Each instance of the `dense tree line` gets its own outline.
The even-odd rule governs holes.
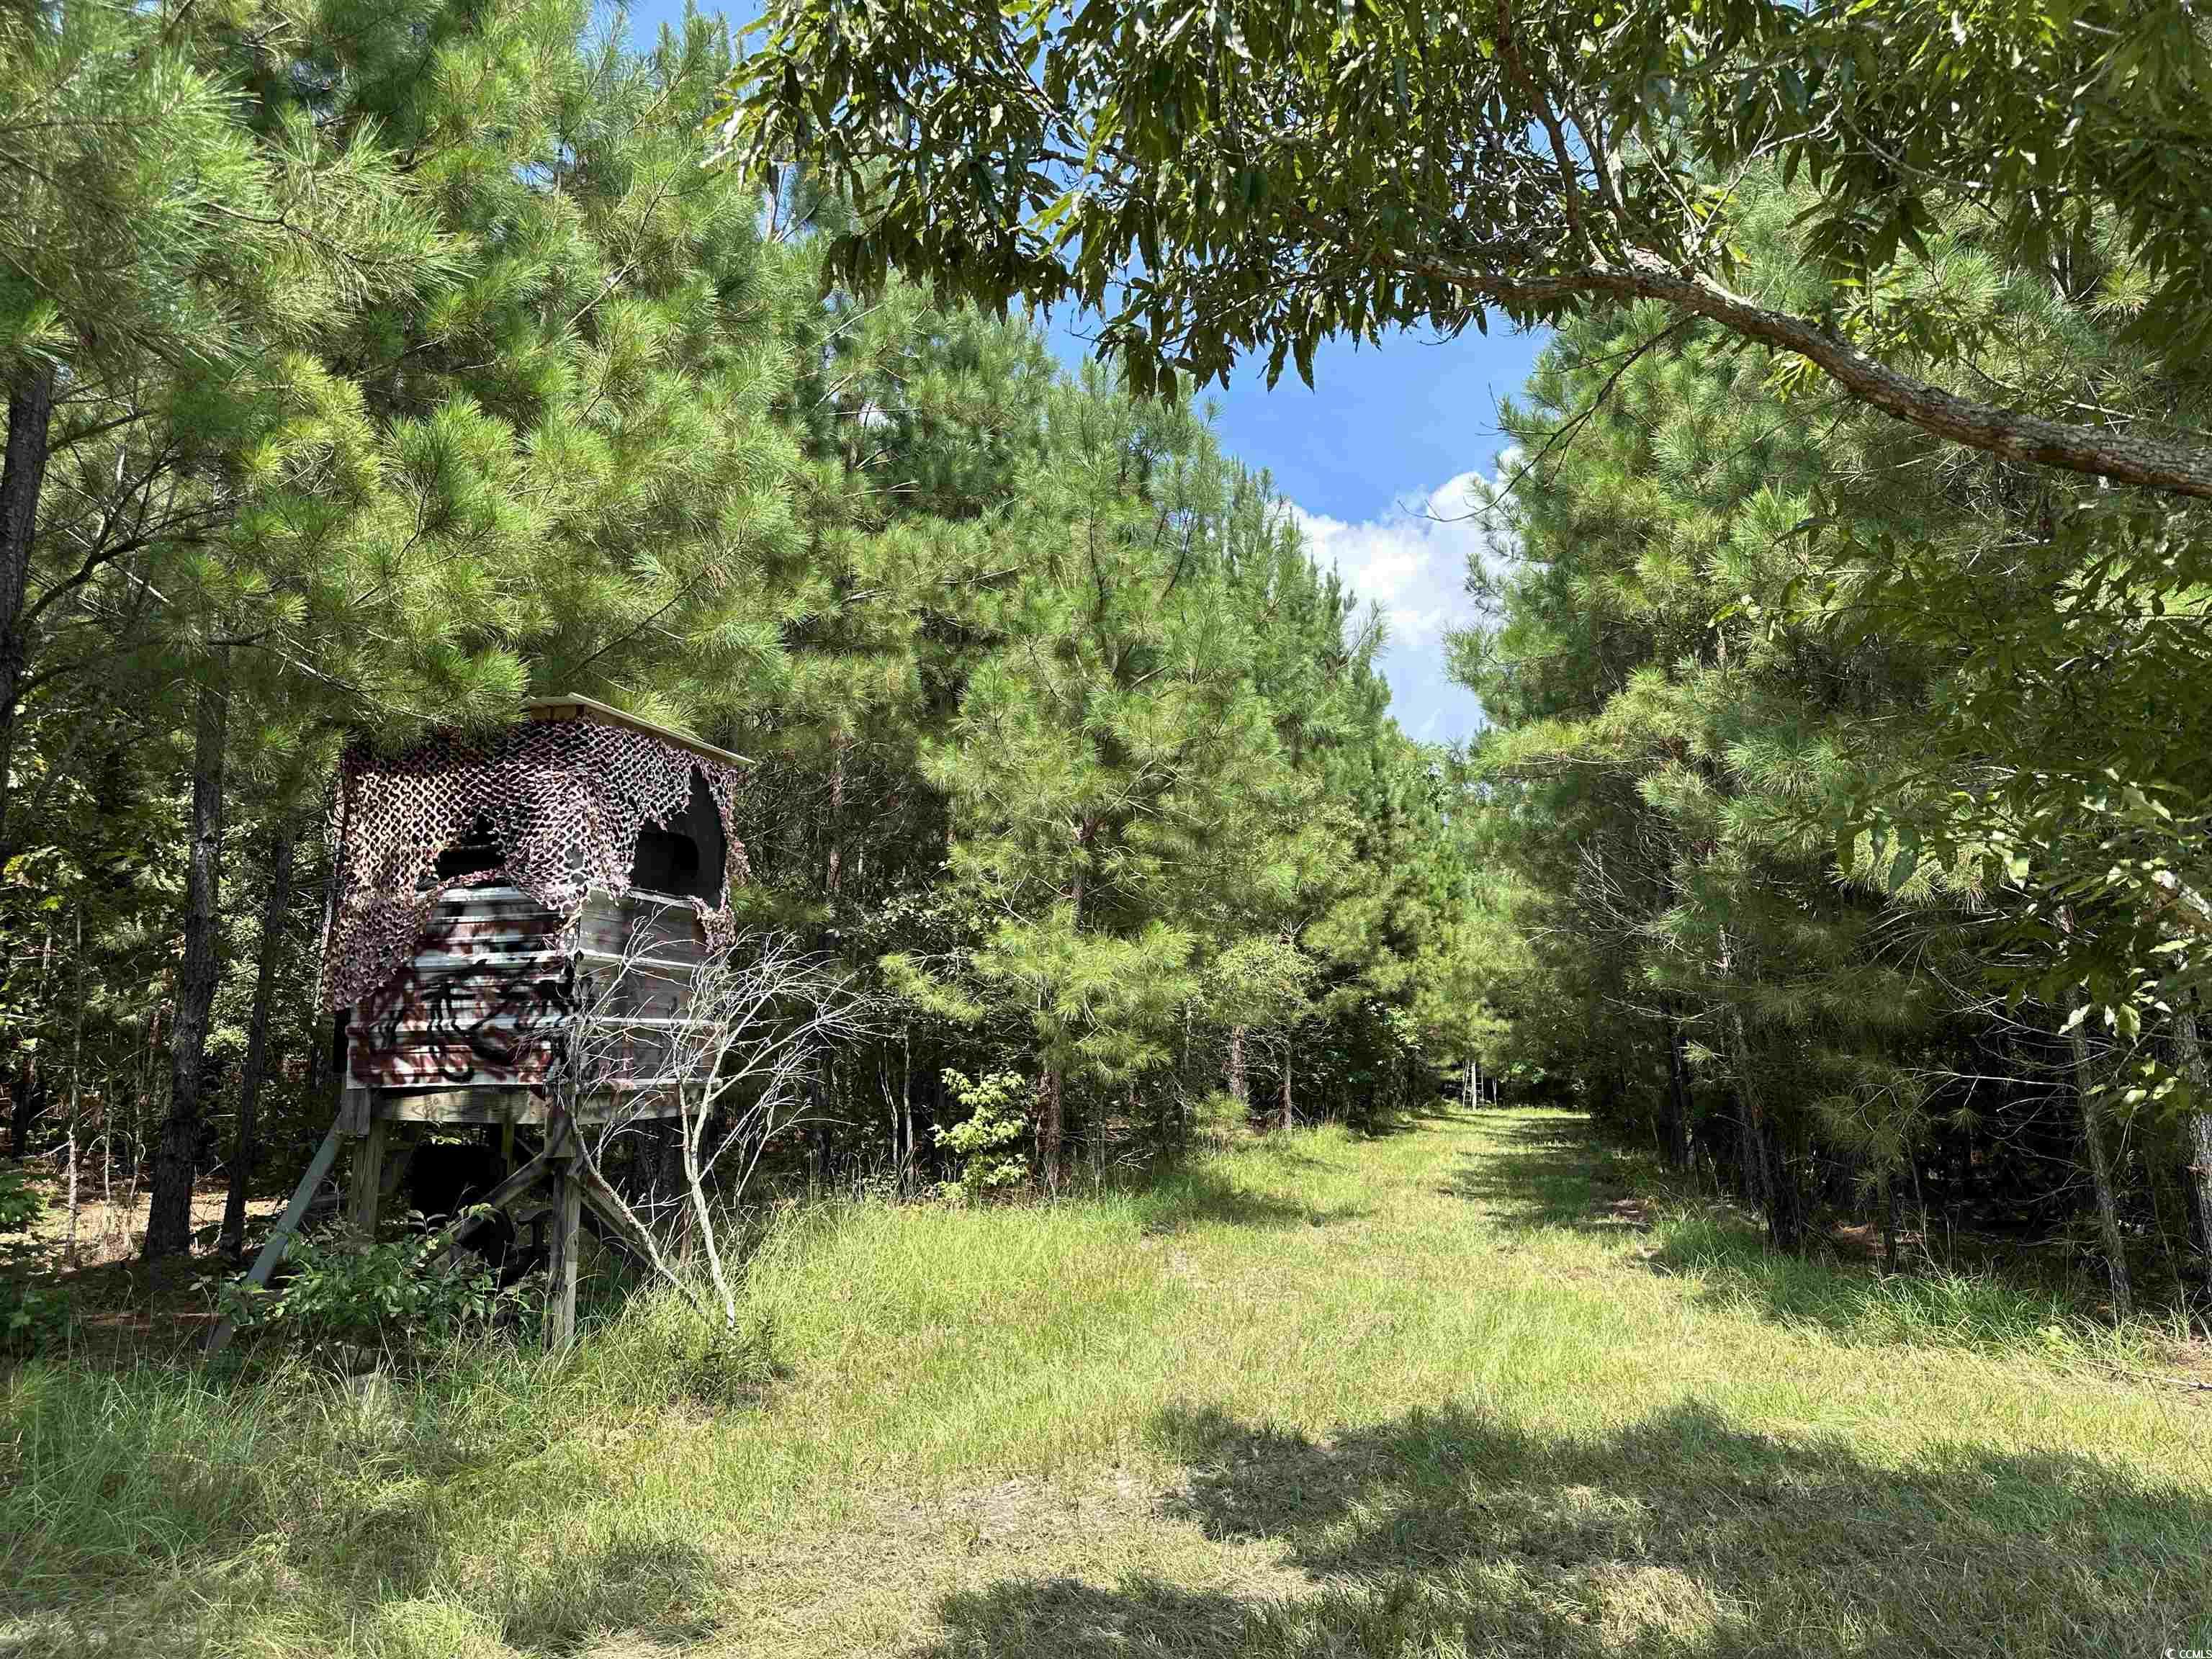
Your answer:
[[[2212,924],[2207,846],[2205,227],[2212,39],[2187,8],[1542,4],[1443,16],[1410,3],[852,8],[784,0],[751,59],[698,16],[635,52],[566,0],[335,0],[281,9],[53,5],[0,25],[0,340],[10,400],[0,506],[0,798],[13,1149],[156,1188],[149,1251],[183,1249],[195,1173],[265,1180],[328,1117],[330,1047],[312,1014],[325,782],[339,741],[499,721],[532,691],[593,695],[749,754],[747,916],[834,951],[881,999],[878,1035],[834,1057],[816,1171],[909,1185],[996,1147],[1037,1185],[1173,1148],[1209,1096],[1261,1122],[1374,1113],[1462,1069],[1571,1098],[1737,1192],[1786,1247],[1856,1218],[1886,1232],[2078,1233],[2124,1312],[2148,1276],[2212,1292],[2212,1103],[2197,1018]],[[1358,599],[1310,560],[1269,484],[1221,454],[1189,392],[1242,359],[1305,374],[1322,337],[1492,319],[1559,330],[1507,425],[1517,446],[1481,511],[1495,532],[1453,660],[1492,723],[1467,755],[1424,751],[1395,730]],[[1022,303],[1090,306],[1118,368],[1057,371]]]
[[[1503,927],[1540,933],[1546,949],[1494,982],[1504,1005],[1545,1008],[1507,1040],[1680,1161],[1710,1163],[1760,1206],[1778,1242],[1799,1244],[1822,1212],[1884,1218],[1971,1225],[2042,1236],[2084,1217],[2123,1310],[2135,1269],[2201,1291],[2212,1187],[2197,1014],[2206,718],[2202,532],[2193,514],[2119,498],[2069,501],[2045,473],[1948,448],[1807,384],[1778,380],[1726,337],[1645,305],[1594,314],[1565,329],[1508,422],[1523,448],[1510,489],[1492,502],[1507,556],[1476,579],[1492,620],[1456,641],[1458,670],[1491,711],[1478,788],[1512,887]],[[2095,240],[2057,272],[2004,260],[1964,212],[1930,233],[1927,264],[1907,277],[1916,301],[1979,343],[1970,372],[2028,395],[2179,422],[2202,418],[2203,374],[2131,337],[2141,283],[2113,240]],[[1741,216],[1761,287],[1817,307],[1826,286],[1791,242],[1804,200],[1768,178]]]
[[[1470,576],[1486,616],[1454,648],[1492,721],[1446,804],[1464,878],[1459,907],[1430,941],[1476,1059],[1554,1086],[1732,1184],[1789,1245],[1838,1216],[2083,1236],[2123,1311],[2143,1273],[2212,1290],[2212,1121],[2198,1018],[2212,920],[2207,848],[2207,261],[2212,34],[2190,6],[1522,3],[1449,13],[1400,0],[1332,9],[1291,0],[1012,7],[988,20],[953,3],[855,15],[825,0],[781,0],[723,106],[732,165],[766,177],[797,157],[860,204],[829,253],[841,275],[924,274],[982,300],[1077,302],[1141,381],[1250,363],[1307,375],[1321,339],[1546,322],[1560,331],[1508,423],[1519,447],[1490,500],[1499,556]]]
[[[65,0],[0,24],[8,441],[0,515],[9,1150],[98,1192],[153,1190],[149,1255],[188,1248],[194,1180],[228,1175],[234,1241],[246,1195],[289,1180],[333,1110],[332,1048],[313,1006],[331,857],[323,814],[338,745],[501,722],[533,692],[592,695],[754,757],[742,825],[756,877],[745,915],[833,951],[881,997],[878,1039],[833,1057],[816,1166],[915,1182],[952,1171],[937,1137],[975,1109],[945,1078],[1018,1077],[1033,1177],[1171,1148],[1212,1093],[1273,1121],[1375,1111],[1416,1085],[1424,944],[1454,891],[1439,762],[1397,732],[1356,597],[1310,561],[1267,482],[1235,466],[1185,398],[1136,399],[1110,375],[1058,371],[1036,331],[896,284],[860,298],[824,278],[840,204],[795,179],[769,191],[701,162],[732,52],[722,23],[693,15],[642,52],[573,0],[341,0],[303,7],[147,8]]]

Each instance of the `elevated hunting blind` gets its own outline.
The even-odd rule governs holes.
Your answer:
[[[543,1123],[551,1071],[594,979],[629,963],[617,1014],[629,1039],[618,1074],[594,1079],[595,1094],[574,1104],[583,1115],[605,1115],[623,1092],[625,1112],[651,1112],[657,1030],[678,1015],[684,980],[706,952],[730,936],[730,891],[749,874],[730,817],[743,760],[577,697],[532,703],[526,720],[483,740],[441,734],[395,757],[355,747],[345,758],[336,811],[337,889],[324,972],[326,1006],[348,1010],[343,1093],[357,1132],[374,1120],[440,1123]]]
[[[745,760],[579,696],[532,702],[522,720],[487,737],[442,732],[393,757],[356,743],[344,755],[333,817],[334,895],[322,975],[324,1010],[343,1018],[342,1092],[337,1120],[247,1280],[264,1285],[343,1145],[353,1146],[347,1199],[353,1226],[368,1237],[427,1130],[483,1126],[498,1137],[500,1179],[470,1196],[505,1211],[548,1188],[554,1340],[572,1334],[579,1206],[603,1202],[577,1175],[577,1135],[617,1113],[624,1122],[675,1116],[680,1101],[662,1066],[696,967],[732,936],[732,893],[750,874],[732,814]],[[586,1036],[596,1065],[587,1080],[560,1072]],[[538,1150],[517,1165],[516,1130],[529,1132]]]

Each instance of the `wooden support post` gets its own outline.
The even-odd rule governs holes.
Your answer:
[[[351,1227],[366,1243],[374,1240],[382,1193],[385,1155],[389,1138],[390,1121],[372,1115],[356,1145],[349,1183],[349,1218]]]
[[[565,1350],[574,1342],[578,1270],[577,1255],[582,1186],[574,1165],[574,1149],[569,1146],[551,1164],[551,1225],[547,1310],[548,1343],[556,1352]]]
[[[341,1140],[339,1124],[335,1121],[319,1146],[271,1233],[243,1279],[248,1288],[264,1288],[309,1207],[318,1188],[335,1164]],[[212,1329],[204,1349],[210,1360],[226,1348],[234,1333],[234,1321],[227,1316]]]
[[[418,1126],[404,1126],[387,1143],[380,1177],[380,1213],[390,1213],[389,1206],[404,1196],[408,1171],[422,1138]]]
[[[520,1197],[550,1175],[551,1160],[543,1153],[506,1177],[499,1185],[469,1208],[469,1212],[449,1225],[441,1237],[446,1251],[445,1262],[450,1267],[459,1249],[487,1219],[484,1211],[509,1209]]]

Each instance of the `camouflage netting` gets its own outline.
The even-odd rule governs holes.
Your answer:
[[[650,824],[673,825],[691,801],[695,771],[702,778],[720,817],[727,857],[720,906],[692,898],[711,948],[726,944],[732,933],[731,895],[750,872],[732,817],[739,772],[658,738],[623,726],[562,720],[526,722],[478,740],[441,734],[393,758],[354,744],[344,756],[332,830],[338,856],[335,909],[325,948],[323,1000],[326,1010],[352,1005],[383,982],[407,960],[441,895],[452,887],[487,879],[485,870],[440,880],[435,867],[443,851],[473,839],[479,819],[489,824],[501,856],[489,870],[572,925],[592,889],[627,896],[641,833]]]

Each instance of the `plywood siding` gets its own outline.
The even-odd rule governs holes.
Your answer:
[[[668,1025],[682,1013],[687,975],[704,953],[703,935],[690,907],[636,895],[623,900],[593,893],[571,930],[511,886],[488,885],[451,890],[434,910],[409,962],[355,1009],[348,1034],[350,1085],[378,1092],[507,1089],[544,1084],[562,1037],[580,1009],[599,1002],[597,986],[617,984],[603,1011],[617,1021],[623,1071],[629,1081],[647,1082],[665,1072]]]

